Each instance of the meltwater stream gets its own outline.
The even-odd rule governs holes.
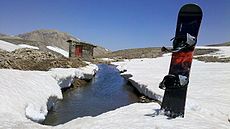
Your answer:
[[[79,87],[72,90],[67,90],[63,95],[63,100],[58,101],[54,108],[49,112],[46,119],[42,124],[51,125],[56,125],[65,123],[71,120],[79,117],[88,116],[96,116],[101,114],[118,108],[133,103],[138,102],[139,98],[135,89],[129,85],[127,83],[120,75],[119,71],[115,67],[110,65],[101,64],[97,66],[99,66],[99,70],[96,75],[92,80],[87,86]]]

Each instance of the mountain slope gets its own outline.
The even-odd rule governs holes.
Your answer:
[[[58,31],[56,30],[37,30],[35,31],[34,31],[22,34],[16,35],[19,37],[25,40],[39,41],[44,43],[47,46],[55,46],[63,49],[67,51],[68,51],[68,47],[69,47],[67,42],[66,41],[70,39],[78,41],[80,40],[76,38],[67,33]]]
[[[7,35],[0,33],[0,37],[7,36]]]

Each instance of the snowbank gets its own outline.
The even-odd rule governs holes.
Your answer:
[[[53,78],[57,80],[58,84],[61,88],[65,88],[70,86],[72,83],[75,77],[76,78],[88,80],[92,79],[94,75],[95,75],[98,70],[98,67],[96,65],[92,64],[88,64],[87,66],[79,68],[67,68],[69,69],[63,68],[54,68],[49,71],[48,71]]]
[[[83,79],[91,79],[98,69],[97,65],[91,64],[87,66],[82,68],[58,69],[60,68],[52,69],[48,72],[42,71],[26,71],[7,69],[0,69],[0,103],[0,124],[1,122],[0,128],[46,128],[46,126],[40,125],[31,121],[42,122],[47,114],[49,109],[54,105],[57,99],[62,99],[61,88],[70,86],[70,84],[75,77]],[[33,121],[28,120],[30,119]]]
[[[62,99],[62,94],[60,90],[60,88],[57,84],[56,80],[49,75],[48,73],[37,71],[25,71],[5,69],[0,69],[0,77],[1,75],[0,81],[1,85],[0,90],[0,103],[1,101],[0,110],[0,114],[6,114],[12,115],[16,118],[24,120],[26,119],[26,117],[38,122],[44,120],[47,113],[47,102],[50,97],[52,97],[58,99]],[[7,115],[4,117],[0,117],[0,121],[3,121],[6,116],[7,118]]]
[[[121,74],[123,75],[127,75],[125,74],[131,75],[133,76],[129,78],[129,80],[132,84],[140,93],[144,94],[149,97],[157,100],[160,101],[162,100],[162,96],[163,92],[162,90],[158,88],[159,83],[168,72],[168,71],[170,56],[166,56],[164,57],[160,57],[156,59],[138,59],[126,60],[123,62],[115,62],[112,64],[117,65],[118,65],[118,69],[121,71],[127,71]]]
[[[61,54],[66,57],[69,57],[69,53],[66,51],[60,48],[51,46],[46,46],[47,48],[51,50]]]

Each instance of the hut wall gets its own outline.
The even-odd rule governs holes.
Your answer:
[[[93,58],[93,50],[95,46],[82,43],[78,42],[71,42],[70,40],[69,45],[69,57],[79,57],[87,59]]]

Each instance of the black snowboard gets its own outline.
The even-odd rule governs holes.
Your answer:
[[[194,4],[185,4],[180,10],[178,16],[176,31],[175,37],[173,41],[173,45],[171,62],[169,70],[169,74],[165,76],[159,87],[165,90],[163,101],[161,105],[161,109],[164,113],[166,115],[170,117],[174,118],[179,116],[184,117],[184,112],[186,99],[187,87],[188,87],[190,70],[192,62],[193,54],[197,40],[197,38],[202,18],[202,11],[200,7],[198,5]]]

